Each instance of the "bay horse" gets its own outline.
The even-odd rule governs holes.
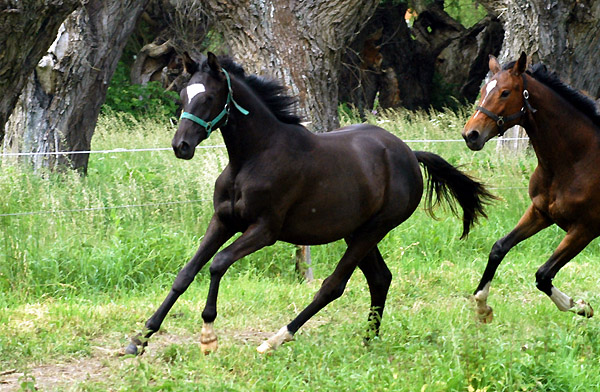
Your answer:
[[[493,75],[488,83],[482,87],[479,105],[464,127],[462,134],[470,150],[481,150],[488,140],[517,124],[526,130],[538,161],[529,183],[529,195],[532,202],[513,230],[493,245],[486,268],[474,294],[481,322],[492,321],[492,309],[487,303],[491,281],[499,265],[509,250],[519,243],[553,224],[557,225],[567,233],[552,255],[535,273],[536,287],[548,296],[561,311],[571,311],[586,317],[593,316],[593,308],[582,300],[576,301],[555,287],[552,282],[557,272],[600,234],[600,117],[594,101],[561,81],[555,73],[549,72],[541,62],[526,70],[527,56],[523,52],[518,59],[501,67],[497,59],[490,55],[489,68]]]
[[[209,53],[201,65],[185,55],[185,68],[192,76],[188,85],[182,92],[183,113],[172,143],[176,158],[192,159],[195,147],[220,127],[230,161],[216,181],[213,200],[214,213],[196,253],[178,274],[165,300],[148,320],[142,333],[134,337],[124,353],[134,355],[142,352],[150,336],[157,331],[178,297],[184,293],[202,267],[215,255],[210,267],[210,281],[206,305],[202,313],[201,350],[206,353],[217,349],[217,338],[213,326],[217,313],[217,298],[220,282],[229,267],[239,259],[279,240],[300,245],[319,245],[345,238],[347,249],[332,274],[324,280],[313,300],[298,316],[257,348],[263,354],[290,340],[299,328],[326,305],[341,296],[356,266],[365,274],[371,297],[369,319],[375,334],[378,330],[392,276],[377,248],[378,242],[391,230],[410,217],[420,203],[423,191],[423,181],[419,163],[423,164],[428,174],[427,208],[447,199],[452,207],[455,198],[463,210],[462,238],[466,236],[477,218],[485,215],[483,207],[491,196],[483,185],[464,174],[437,155],[427,152],[414,152],[398,138],[381,128],[366,124],[352,125],[331,133],[313,134],[300,124],[300,118],[294,114],[295,99],[285,94],[283,86],[277,82],[252,75],[247,77],[242,67],[231,60]],[[235,233],[243,233],[222,251],[217,252]]]

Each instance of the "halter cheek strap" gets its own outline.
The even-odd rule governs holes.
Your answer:
[[[499,129],[500,137],[507,131],[504,128],[505,124],[512,121],[520,118],[525,115],[529,111],[534,114],[537,110],[532,107],[528,100],[529,98],[529,92],[527,89],[527,84],[526,79],[524,74],[522,74],[523,82],[523,93],[524,103],[522,107],[519,112],[513,114],[508,116],[501,116],[496,114],[481,106],[477,106],[476,109],[483,113],[495,121]]]
[[[205,129],[207,134],[207,138],[208,138],[216,125],[225,117],[225,123],[222,125],[226,125],[229,117],[230,107],[230,103],[233,103],[237,110],[241,112],[244,115],[248,115],[249,111],[240,106],[233,98],[233,93],[231,85],[231,81],[227,71],[223,68],[222,70],[226,77],[228,88],[228,94],[226,102],[224,107],[222,111],[214,118],[210,121],[206,121],[198,117],[191,113],[187,112],[182,112],[180,119],[187,119],[192,121],[196,123]]]

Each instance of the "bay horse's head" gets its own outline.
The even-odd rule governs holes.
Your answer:
[[[482,87],[480,101],[476,111],[466,123],[462,132],[463,137],[471,150],[481,150],[487,141],[497,135],[502,136],[507,129],[519,123],[522,117],[530,107],[528,102],[529,94],[526,88],[525,74],[527,58],[526,54],[522,53],[520,57],[515,63],[502,69],[497,59],[490,54],[489,68],[493,75],[490,81]]]
[[[233,99],[230,76],[220,65],[216,55],[209,52],[206,61],[201,65],[192,60],[186,53],[183,57],[184,69],[192,75],[188,84],[181,92],[182,112],[178,128],[172,140],[172,146],[176,156],[182,159],[191,159],[194,155],[196,146],[211,135],[212,131],[227,123],[231,102],[243,113],[248,114],[245,110],[238,106]]]

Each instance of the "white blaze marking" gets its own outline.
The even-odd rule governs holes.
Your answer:
[[[188,104],[191,103],[192,99],[197,95],[206,91],[205,86],[201,83],[194,83],[196,84],[189,85],[186,89],[186,90],[188,97]]]
[[[496,86],[497,84],[497,80],[493,80],[487,84],[485,94],[480,105],[479,106],[483,107],[486,99],[487,97],[490,93]],[[479,109],[474,116],[475,117],[480,113]]]
[[[552,293],[550,297],[551,299],[561,311],[566,311],[570,309],[574,306],[573,300],[570,297],[554,287],[552,287],[551,292]]]

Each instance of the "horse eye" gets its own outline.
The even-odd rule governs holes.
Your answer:
[[[504,90],[503,92],[502,90],[501,97],[504,98],[508,97],[509,93],[510,95],[510,90]]]

